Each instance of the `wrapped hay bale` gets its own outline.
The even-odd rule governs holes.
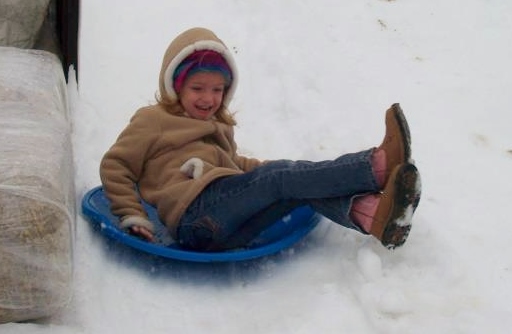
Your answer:
[[[33,48],[39,34],[49,7],[50,0],[0,0],[0,45],[5,46],[10,46],[22,48]]]
[[[70,120],[67,107],[65,82],[61,65],[56,56],[47,52],[0,47],[0,323],[28,320],[49,316],[67,304],[70,298],[73,273],[73,255],[75,211],[72,152],[70,134]]]

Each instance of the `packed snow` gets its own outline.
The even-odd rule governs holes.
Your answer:
[[[255,1],[221,0],[160,1],[90,0],[81,2],[79,85],[71,79],[68,86],[73,118],[73,144],[76,167],[77,208],[86,191],[99,184],[98,166],[101,158],[137,108],[154,102],[162,56],[169,42],[181,31],[197,25],[210,28],[232,49],[240,74],[239,88],[231,105],[239,123],[236,136],[242,154],[263,159],[279,158],[321,160],[379,145],[384,133],[384,112],[393,102],[400,102],[411,127],[413,157],[422,175],[422,199],[414,217],[412,230],[406,245],[391,252],[374,239],[343,228],[324,219],[301,243],[274,256],[242,263],[207,264],[187,263],[153,257],[110,242],[78,215],[75,249],[76,270],[74,295],[68,308],[50,318],[35,322],[0,325],[0,334],[92,333],[229,333],[508,333],[512,327],[512,221],[508,210],[512,196],[512,88],[511,61],[512,2],[499,0],[351,0]]]

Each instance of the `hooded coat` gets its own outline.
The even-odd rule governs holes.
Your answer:
[[[176,239],[176,230],[181,216],[190,204],[207,185],[218,178],[250,171],[261,164],[260,160],[243,157],[238,155],[232,126],[213,119],[205,121],[191,118],[186,115],[171,112],[162,105],[158,104],[139,109],[119,136],[114,144],[105,154],[100,165],[100,176],[106,195],[111,202],[111,211],[122,219],[129,217],[148,218],[140,201],[140,197],[157,208],[160,219],[169,229],[172,236]],[[184,32],[174,39],[165,52],[159,78],[160,95],[174,100],[178,98],[173,88],[172,75],[182,60],[195,51],[202,50],[213,50],[223,55],[232,70],[233,78],[223,97],[223,104],[227,107],[235,91],[238,79],[234,61],[226,46],[213,32],[203,28],[194,28]]]

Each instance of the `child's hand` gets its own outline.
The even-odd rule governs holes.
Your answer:
[[[154,228],[153,223],[146,218],[145,217],[132,215],[133,216],[126,216],[121,219],[120,228],[127,230],[131,234],[141,238],[144,240],[151,242],[155,242],[154,233]]]
[[[155,240],[153,233],[144,227],[142,226],[131,226],[129,229],[129,233],[136,236],[141,238],[149,242],[154,242]]]

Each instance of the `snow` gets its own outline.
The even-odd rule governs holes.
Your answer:
[[[161,58],[169,42],[181,31],[196,25],[211,28],[232,48],[240,73],[239,88],[230,108],[238,113],[237,139],[242,153],[264,159],[286,158],[320,160],[378,145],[384,133],[384,112],[393,102],[400,102],[411,127],[413,157],[422,175],[422,197],[407,244],[391,252],[372,239],[324,220],[300,245],[274,256],[245,263],[191,264],[155,258],[112,244],[92,229],[80,215],[77,219],[75,294],[68,308],[52,318],[33,323],[0,325],[0,333],[228,333],[507,333],[512,326],[512,235],[508,207],[512,198],[511,76],[509,62],[512,57],[510,38],[512,2],[496,0],[447,1],[443,0],[360,0],[248,1],[230,0],[150,1],[90,0],[81,2],[79,86],[70,81],[69,92],[74,122],[77,202],[88,189],[99,184],[98,163],[137,108],[154,101]]]

